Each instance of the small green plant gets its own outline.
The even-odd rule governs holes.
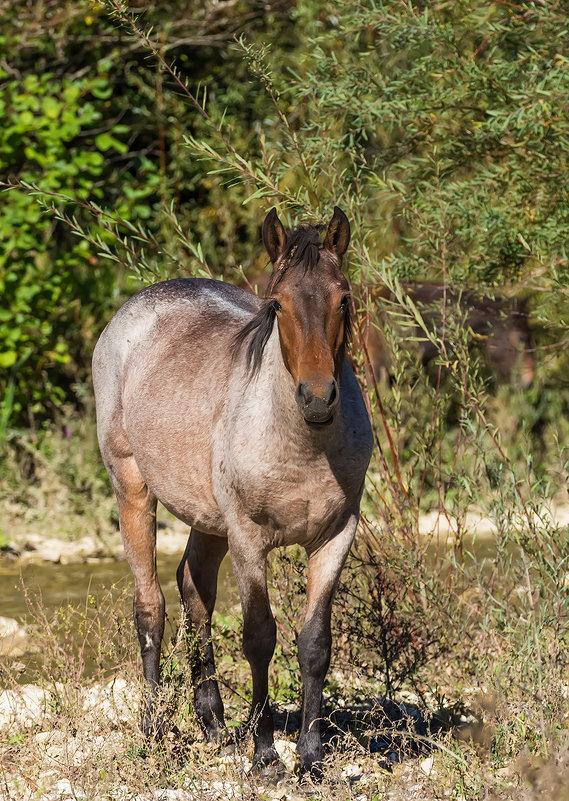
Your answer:
[[[58,253],[53,247],[54,223],[43,215],[35,200],[21,193],[3,191],[3,216],[0,222],[0,290],[4,299],[0,317],[0,393],[3,399],[0,414],[0,437],[5,438],[8,423],[23,419],[40,421],[59,409],[68,396],[67,386],[85,377],[84,354],[92,336],[88,330],[92,319],[83,306],[87,300],[93,305],[95,283],[100,305],[110,290],[85,242],[72,242],[64,232],[57,232],[67,243]],[[106,170],[105,154],[123,146],[117,137],[124,136],[126,128],[117,123],[112,136],[91,134],[101,124],[101,112],[96,106],[109,85],[103,72],[73,81],[47,72],[39,76],[30,73],[22,80],[15,80],[4,70],[0,70],[0,104],[6,123],[0,135],[0,157],[22,181],[35,181],[39,172],[45,175],[44,188],[49,191],[72,191],[78,199],[88,193],[93,197],[92,186],[102,180]]]

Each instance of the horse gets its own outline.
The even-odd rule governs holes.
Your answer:
[[[515,375],[523,389],[529,389],[535,380],[536,362],[528,310],[524,301],[500,296],[493,298],[467,290],[458,293],[449,289],[446,293],[449,314],[458,310],[464,318],[464,324],[471,334],[470,343],[481,351],[488,365],[503,382],[511,383]],[[392,363],[389,346],[383,332],[390,307],[396,299],[386,286],[366,288],[360,300],[365,301],[364,295],[376,303],[376,307],[368,312],[362,326],[363,336],[372,370],[376,381],[389,377]],[[445,295],[444,286],[436,283],[407,283],[402,285],[405,293],[419,310],[426,325],[440,337],[442,330],[442,305]],[[414,339],[421,338],[416,344],[420,362],[425,368],[440,352],[434,343],[426,339],[418,325],[413,325],[412,332]],[[404,335],[400,340],[405,347]]]
[[[142,727],[147,738],[164,736],[165,724],[156,711],[161,642],[164,629],[164,600],[156,570],[156,500],[192,529],[176,575],[188,628],[199,646],[189,653],[196,716],[208,742],[228,742],[223,705],[216,678],[211,629],[219,565],[229,550],[238,587],[243,615],[243,651],[252,672],[252,700],[248,722],[254,741],[253,768],[279,767],[268,688],[268,668],[275,648],[276,628],[267,589],[267,554],[276,547],[297,544],[305,549],[308,559],[305,616],[297,642],[303,689],[301,726],[297,746],[298,772],[320,776],[323,756],[320,725],[323,686],[331,656],[331,607],[338,580],[356,531],[364,479],[373,446],[371,426],[359,385],[345,357],[350,333],[350,294],[341,266],[351,236],[347,216],[336,206],[328,226],[303,226],[288,232],[272,208],[262,225],[263,241],[274,269],[264,300],[225,282],[201,278],[170,279],[142,289],[122,306],[103,331],[93,354],[93,373],[99,446],[117,500],[123,545],[134,579],[134,620],[148,692],[142,713]]]

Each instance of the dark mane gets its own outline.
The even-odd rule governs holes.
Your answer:
[[[322,232],[326,229],[322,224],[317,226],[300,226],[288,235],[285,247],[279,261],[279,269],[274,270],[268,285],[265,297],[270,297],[275,288],[282,278],[285,272],[301,265],[305,271],[312,271],[318,263],[320,256]]]
[[[260,367],[265,346],[271,334],[276,314],[273,304],[265,299],[261,308],[255,315],[235,336],[232,345],[232,357],[235,358],[249,337],[246,355],[247,365],[253,376],[257,373]]]
[[[346,307],[344,319],[344,338],[341,355],[341,358],[343,358],[347,349],[351,346],[352,342],[353,329],[352,314],[351,306],[353,301],[351,299]]]

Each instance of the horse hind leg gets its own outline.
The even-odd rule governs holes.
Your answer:
[[[207,534],[192,528],[185,551],[177,572],[177,581],[186,617],[186,627],[189,637],[189,653],[194,695],[194,709],[208,742],[219,742],[228,736],[225,725],[223,705],[215,675],[215,664],[211,634],[211,620],[216,598],[218,572],[222,560],[228,550],[227,539]]]
[[[156,515],[157,499],[147,486],[139,471],[133,455],[107,461],[107,467],[118,502],[119,522],[126,557],[132,571],[135,585],[133,606],[135,626],[139,642],[144,676],[149,686],[150,692],[145,703],[142,716],[142,728],[146,737],[164,738],[165,725],[161,715],[157,715],[155,709],[155,698],[160,679],[160,660],[161,646],[164,630],[165,606],[164,597],[158,580],[156,564]]]

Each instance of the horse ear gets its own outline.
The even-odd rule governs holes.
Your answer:
[[[270,259],[273,264],[276,262],[282,253],[286,244],[287,238],[286,230],[279,219],[275,207],[266,216],[263,226],[263,242]]]
[[[334,213],[327,230],[323,245],[324,248],[333,252],[341,259],[345,253],[348,247],[350,239],[350,227],[348,219],[344,212],[336,206],[334,209]]]

